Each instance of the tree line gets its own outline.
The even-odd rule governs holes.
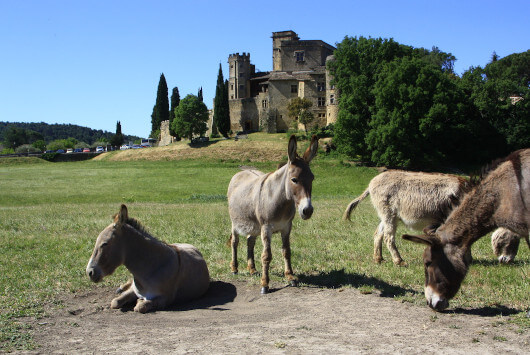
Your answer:
[[[501,59],[494,54],[490,63],[483,67],[471,67],[460,77],[453,72],[455,57],[434,47],[431,51],[400,44],[391,39],[346,37],[337,47],[334,56],[334,61],[328,64],[334,78],[334,84],[339,92],[339,111],[334,130],[334,142],[339,151],[353,158],[371,162],[378,165],[418,168],[446,166],[458,166],[483,164],[514,150],[530,147],[530,51],[513,54]]]
[[[23,145],[27,145],[41,151],[48,149],[52,150],[70,148],[81,148],[104,144],[112,142],[116,138],[116,134],[106,131],[93,129],[71,124],[48,124],[43,122],[37,123],[7,122],[0,122],[0,136],[2,140],[2,144],[5,149],[14,150]],[[140,138],[136,136],[121,134],[121,126],[118,121],[122,141],[138,141]],[[28,147],[24,147],[27,152]]]
[[[169,120],[170,134],[178,139],[185,138],[191,140],[195,136],[204,136],[208,129],[207,124],[209,117],[209,111],[203,101],[203,90],[200,86],[197,95],[189,94],[181,101],[178,87],[173,87],[170,99],[168,101],[168,89],[166,80],[163,72],[160,76],[155,104],[151,116],[151,130],[150,137],[157,138],[160,136],[160,126],[163,121]],[[228,102],[228,81],[223,78],[222,68],[220,63],[214,102],[214,113],[212,122],[211,133],[212,137],[218,137],[220,134],[227,138],[229,133],[230,125]]]

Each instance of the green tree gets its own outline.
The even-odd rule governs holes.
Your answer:
[[[454,143],[465,136],[466,130],[462,107],[463,94],[451,77],[440,68],[420,58],[403,57],[383,65],[373,90],[375,97],[374,114],[369,124],[370,129],[366,137],[367,146],[371,153],[371,161],[379,165],[401,166],[418,168],[437,165],[454,159]]]
[[[201,86],[198,91],[198,92],[197,96],[200,101],[203,102],[203,90]]]
[[[212,135],[218,131],[221,134],[225,137],[227,137],[230,129],[230,117],[229,113],[228,92],[228,85],[223,76],[221,64],[219,64],[219,69],[217,81],[216,90],[214,101],[214,113],[212,125]]]
[[[33,142],[32,146],[41,151],[45,151],[46,147],[46,143],[43,139]]]
[[[169,119],[169,108],[168,93],[168,89],[165,77],[163,73],[160,76],[157,92],[156,102],[151,117],[152,127],[150,136],[156,138],[157,138],[156,132],[160,130],[161,122]]]
[[[288,111],[288,115],[291,119],[296,120],[303,125],[307,135],[307,125],[313,121],[314,117],[313,113],[309,110],[312,106],[312,102],[310,99],[297,97],[292,99],[291,99],[287,107]]]
[[[25,129],[14,126],[9,126],[7,130],[4,133],[4,145],[6,148],[10,148],[14,149],[19,146],[28,142],[27,134]]]
[[[175,110],[178,106],[180,102],[180,96],[179,91],[177,86],[172,89],[172,93],[170,101],[170,108],[169,117],[170,125],[169,123],[170,133],[171,135],[177,137],[177,133],[173,131],[173,123],[175,116]]]
[[[191,141],[194,135],[198,135],[203,136],[207,130],[208,110],[206,106],[197,96],[189,94],[182,100],[181,100],[179,105],[175,110],[175,118],[173,124],[173,129],[180,137],[186,137]]]
[[[124,140],[124,138],[122,132],[121,125],[120,121],[117,121],[116,130],[116,131],[115,135],[111,138],[110,142],[111,146],[115,147],[119,147],[123,144]]]

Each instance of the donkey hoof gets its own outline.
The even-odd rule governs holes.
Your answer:
[[[297,287],[298,285],[298,281],[296,280],[291,280],[289,283],[290,286],[293,287]]]
[[[234,275],[237,275],[238,273],[238,271],[232,271],[233,276]]]
[[[261,289],[261,294],[264,295],[269,293],[269,287],[267,286],[263,287]]]
[[[117,293],[115,294],[121,294],[124,290],[120,287],[118,287],[115,292]]]

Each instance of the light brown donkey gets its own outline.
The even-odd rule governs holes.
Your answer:
[[[123,264],[133,274],[134,280],[126,284],[121,295],[113,299],[111,303],[111,308],[121,308],[128,304],[136,302],[135,311],[143,313],[153,310],[161,309],[175,302],[183,302],[200,297],[206,292],[209,286],[209,273],[206,263],[201,254],[194,246],[187,244],[167,244],[158,240],[147,233],[136,220],[128,217],[127,207],[122,205],[120,211],[114,218],[114,222],[107,227],[99,234],[91,257],[85,271],[92,281],[99,282],[106,276],[112,274],[117,267]]]
[[[239,172],[232,177],[228,189],[228,198],[229,212],[232,223],[231,238],[232,255],[231,268],[233,273],[238,273],[237,248],[240,234],[247,236],[247,257],[248,269],[252,275],[256,272],[254,261],[254,249],[256,237],[260,234],[263,245],[262,260],[261,294],[269,293],[269,265],[272,258],[271,251],[271,235],[280,231],[282,239],[282,249],[285,266],[285,275],[290,284],[296,284],[297,280],[293,273],[291,265],[290,233],[293,219],[297,210],[301,218],[305,220],[310,218],[313,212],[311,201],[312,184],[314,177],[309,167],[309,163],[317,153],[318,145],[317,137],[313,136],[309,147],[301,158],[297,155],[297,140],[294,135],[289,139],[288,150],[288,163],[274,172],[266,174],[257,170],[246,170]]]

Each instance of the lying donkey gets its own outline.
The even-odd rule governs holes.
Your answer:
[[[117,267],[123,264],[133,275],[134,280],[121,287],[122,293],[111,301],[111,308],[121,308],[136,301],[135,311],[142,313],[162,309],[175,302],[185,302],[202,296],[207,290],[209,286],[209,273],[205,260],[199,251],[194,246],[187,244],[173,244],[169,245],[153,237],[144,230],[136,220],[128,217],[127,207],[123,204],[118,214],[114,217],[114,221],[101,232],[97,238],[93,252],[86,269],[87,274],[93,282],[99,282],[106,276],[112,274]]]

